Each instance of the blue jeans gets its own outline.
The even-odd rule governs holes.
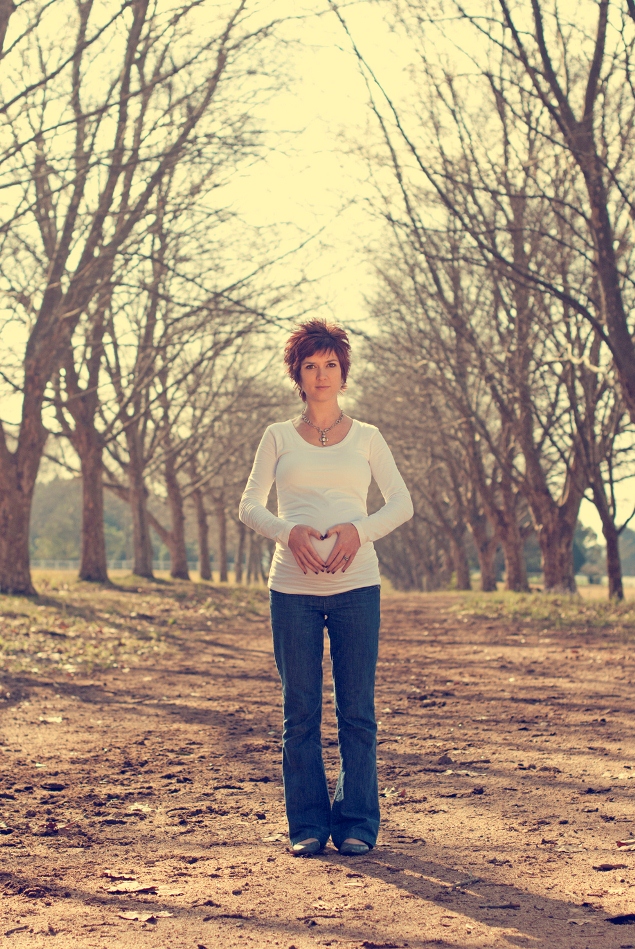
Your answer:
[[[283,731],[283,779],[290,840],[294,843],[314,836],[324,845],[331,835],[336,848],[347,838],[353,837],[375,846],[380,821],[376,764],[376,724],[374,710],[374,686],[380,623],[380,586],[371,586],[329,596],[298,595],[269,591],[275,660],[282,681],[284,726]],[[341,766],[332,806],[330,800],[322,755],[321,732],[323,679],[322,667],[325,625],[329,635]]]

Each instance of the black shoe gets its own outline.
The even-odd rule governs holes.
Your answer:
[[[306,841],[292,845],[291,850],[292,854],[297,857],[313,855],[321,853],[324,847],[317,838],[311,838]]]
[[[351,843],[345,840],[339,849],[339,854],[346,856],[360,856],[369,852],[371,848],[367,843]]]

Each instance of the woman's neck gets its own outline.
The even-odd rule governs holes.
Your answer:
[[[326,403],[317,403],[307,401],[303,414],[316,426],[323,429],[334,423],[341,414],[341,410],[337,401]]]

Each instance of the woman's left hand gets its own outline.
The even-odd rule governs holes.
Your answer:
[[[354,560],[355,556],[361,545],[357,529],[353,523],[345,523],[336,525],[329,529],[325,536],[327,538],[336,534],[338,538],[332,551],[325,564],[326,572],[335,574],[340,567],[344,573]]]

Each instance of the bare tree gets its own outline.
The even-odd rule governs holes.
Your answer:
[[[358,53],[369,80],[372,102],[387,148],[387,163],[396,185],[396,196],[384,190],[383,210],[393,232],[395,252],[405,260],[404,274],[425,329],[432,330],[432,364],[444,366],[439,376],[452,379],[466,429],[484,439],[505,482],[523,494],[530,508],[541,547],[546,589],[574,589],[572,543],[580,502],[587,485],[582,436],[606,390],[583,376],[596,337],[611,347],[602,325],[604,305],[592,235],[587,228],[584,185],[566,150],[555,147],[560,129],[545,101],[523,82],[523,67],[502,42],[490,44],[485,65],[475,71],[482,80],[480,92],[473,75],[463,80],[437,65],[423,30],[428,15],[418,3],[405,3],[404,25],[420,50],[421,60],[418,112],[422,123],[406,131],[403,115],[386,95],[380,108],[377,81]],[[499,422],[493,428],[483,418],[472,394],[484,381]],[[615,186],[612,201],[622,217],[628,201]],[[491,431],[504,434],[512,454],[498,447]],[[629,240],[621,242],[623,260],[632,252]],[[621,273],[621,286],[630,293],[629,277]],[[578,400],[586,385],[594,399]],[[425,331],[418,345],[431,351]],[[482,482],[480,494],[484,503],[488,494]],[[619,122],[614,109],[607,121]],[[605,350],[597,354],[606,367]]]
[[[21,419],[14,432],[2,425],[0,435],[0,590],[33,593],[28,563],[28,525],[33,488],[47,433],[42,414],[50,379],[65,362],[75,404],[86,395],[84,414],[90,423],[90,363],[100,351],[99,334],[84,333],[91,355],[84,362],[85,374],[73,376],[69,355],[75,335],[92,306],[98,325],[103,307],[93,302],[106,297],[120,254],[142,240],[159,185],[178,167],[202,122],[220,99],[226,117],[232,77],[249,72],[241,63],[271,31],[271,24],[255,24],[247,17],[245,1],[237,3],[224,20],[197,29],[198,6],[187,4],[168,10],[137,0],[107,12],[90,3],[57,3],[55,30],[44,16],[4,62],[12,65],[4,88],[3,117],[13,143],[0,155],[4,188],[12,202],[4,233],[0,279],[16,320],[24,324],[27,340],[23,358],[13,374],[13,387],[22,399]],[[95,456],[100,445],[78,437],[75,444]],[[89,573],[103,575],[103,555],[99,550]],[[219,132],[212,122],[205,132],[208,144]],[[60,30],[60,14],[67,20]]]
[[[588,320],[611,350],[631,419],[635,414],[635,343],[628,320],[633,298],[631,219],[633,215],[635,116],[633,64],[632,4],[627,10],[613,0],[598,0],[571,7],[544,0],[532,0],[526,17],[521,4],[513,7],[505,0],[466,2],[455,0],[442,6],[415,0],[395,0],[391,5],[420,58],[419,76],[428,84],[425,129],[430,128],[429,95],[433,96],[450,123],[431,121],[437,134],[431,151],[418,139],[416,128],[406,129],[405,114],[388,96],[350,37],[368,81],[374,107],[395,158],[402,143],[420,173],[491,258],[512,266],[523,281],[537,284]],[[489,88],[507,113],[511,129],[533,137],[553,156],[577,169],[580,180],[576,205],[578,237],[587,236],[598,292],[591,298],[574,294],[565,282],[550,280],[518,258],[512,260],[482,231],[478,236],[446,190],[446,150],[439,150],[439,130],[449,133],[449,150],[458,142],[453,131],[458,131],[459,150],[483,138],[483,114],[476,108],[467,122],[467,109],[453,97],[461,84],[456,74],[460,70],[473,98],[480,85]],[[457,50],[458,67],[440,65],[434,41],[440,36]],[[474,40],[468,55],[455,40],[454,23],[472,27]],[[406,197],[410,186],[402,167],[398,180]],[[328,0],[347,32],[346,20],[333,2]],[[551,195],[558,205],[563,197],[556,192]],[[387,115],[381,108],[380,98],[389,106]],[[541,184],[549,191],[548,179]],[[440,91],[449,87],[449,96]]]

